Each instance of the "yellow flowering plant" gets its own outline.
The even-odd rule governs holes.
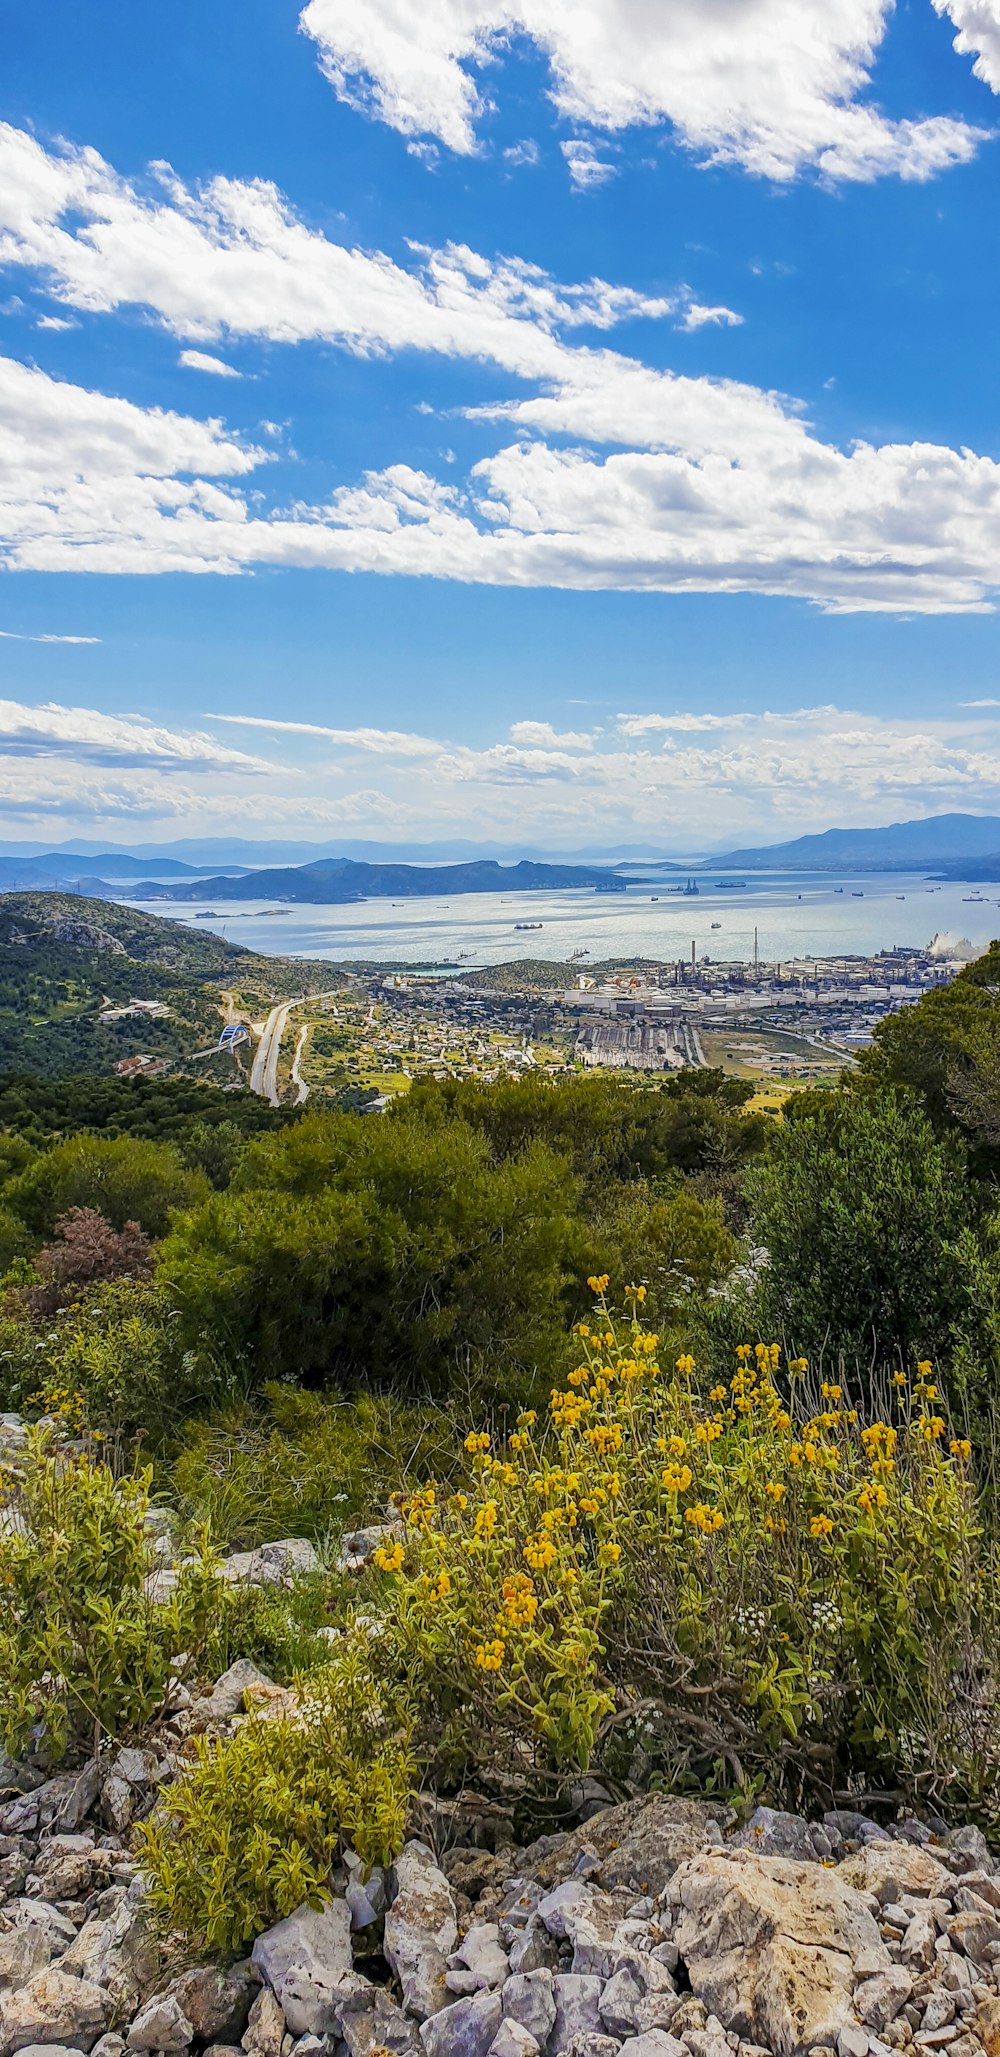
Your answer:
[[[814,1388],[805,1359],[783,1364],[777,1345],[739,1346],[728,1383],[702,1391],[693,1356],[662,1364],[658,1335],[642,1326],[639,1293],[629,1293],[625,1318],[610,1314],[605,1276],[594,1276],[595,1313],[574,1330],[579,1361],[539,1417],[527,1412],[497,1448],[484,1427],[468,1431],[461,1491],[439,1497],[432,1486],[399,1501],[401,1537],[375,1557],[386,1600],[386,1656],[402,1663],[427,1711],[427,1735],[460,1739],[467,1759],[527,1772],[574,1770],[638,1745],[665,1780],[716,1778],[743,1787],[762,1777],[787,1796],[834,1791],[850,1778],[919,1780],[928,1792],[957,1745],[942,1707],[983,1633],[972,1612],[989,1581],[970,1573],[982,1554],[967,1440],[948,1434],[924,1372],[888,1391],[881,1416],[863,1420],[845,1381]]]

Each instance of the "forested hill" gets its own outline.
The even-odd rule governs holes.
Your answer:
[[[331,859],[301,866],[279,867],[245,873],[242,877],[218,876],[196,882],[155,883],[149,880],[130,888],[130,897],[184,900],[268,898],[327,904],[367,897],[415,898],[470,893],[511,893],[529,890],[558,890],[575,887],[624,892],[626,880],[609,869],[526,861],[505,867],[492,860],[424,867],[405,864],[361,862],[349,859]]]
[[[174,1069],[217,1038],[221,1022],[221,996],[224,988],[266,1004],[276,998],[321,989],[330,981],[329,965],[264,957],[181,923],[105,902],[62,893],[0,894],[0,1071],[27,1071],[46,1076],[85,1072],[108,1073],[120,1059],[141,1054],[163,1059]],[[157,1013],[121,1013],[135,1002],[158,1003]]]

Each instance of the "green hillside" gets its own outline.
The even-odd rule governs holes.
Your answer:
[[[0,894],[0,1071],[28,1071],[44,1077],[81,1073],[108,1074],[124,1058],[148,1056],[175,1073],[193,1066],[196,1076],[224,1083],[239,1075],[232,1057],[194,1058],[216,1041],[223,1017],[223,993],[231,993],[236,1008],[257,1013],[276,998],[322,988],[331,978],[329,965],[263,957],[183,924],[106,902],[57,893]],[[119,1013],[137,1002],[152,1003],[163,1013]]]

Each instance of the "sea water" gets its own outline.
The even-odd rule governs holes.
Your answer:
[[[676,873],[658,879],[644,869],[622,894],[585,889],[457,895],[399,901],[381,897],[350,904],[284,905],[263,900],[128,903],[151,913],[183,920],[261,953],[325,959],[477,967],[528,957],[565,961],[586,950],[590,960],[632,957],[690,961],[692,942],[698,959],[753,962],[755,927],[760,961],[850,953],[868,956],[893,947],[924,948],[936,934],[969,941],[978,953],[1000,932],[1000,885],[935,884],[932,874],[866,873],[749,874],[744,887],[722,887],[723,870],[700,877],[697,897],[672,894]],[[523,922],[543,925],[526,932],[516,926]]]

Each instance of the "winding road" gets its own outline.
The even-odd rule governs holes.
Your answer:
[[[278,1065],[282,1040],[291,1010],[305,1004],[332,998],[341,988],[322,993],[300,996],[276,1004],[270,1011],[264,1024],[251,1068],[250,1088],[275,1106],[279,1105]],[[305,1028],[299,1038],[292,1069],[292,1077],[297,1089],[296,1104],[301,1104],[308,1097],[309,1087],[299,1074],[298,1065],[303,1052],[306,1033]]]

